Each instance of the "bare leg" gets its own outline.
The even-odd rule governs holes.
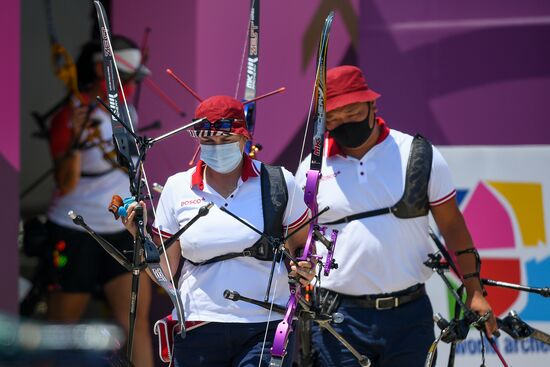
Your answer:
[[[140,282],[134,340],[133,353],[132,361],[136,367],[150,367],[154,366],[151,335],[150,331],[152,327],[149,323],[149,313],[151,298],[151,282],[146,274],[142,273],[140,277]],[[111,308],[115,319],[128,333],[129,325],[130,295],[131,287],[131,274],[127,273],[119,276],[111,280],[105,284],[104,291]]]
[[[49,320],[67,323],[74,323],[80,320],[89,302],[91,295],[88,293],[71,293],[58,291],[50,293],[48,300],[48,312],[47,316]]]

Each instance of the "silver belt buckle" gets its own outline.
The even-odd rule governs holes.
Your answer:
[[[387,310],[398,307],[399,306],[399,302],[398,297],[384,297],[380,298],[377,298],[375,301],[375,306],[376,310]],[[385,306],[386,307],[380,306],[380,302],[385,302],[390,301],[393,299],[394,300],[393,305]]]

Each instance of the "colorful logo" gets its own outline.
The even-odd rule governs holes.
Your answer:
[[[482,277],[501,281],[538,287],[548,287],[550,283],[550,247],[547,242],[543,203],[543,192],[541,183],[480,181],[472,190],[458,190],[457,199],[474,242],[480,253],[482,260]],[[548,300],[539,295],[530,293],[521,295],[518,291],[496,287],[486,287],[489,293],[488,299],[496,314],[501,316],[514,308],[525,321],[550,321],[550,312],[548,312]]]

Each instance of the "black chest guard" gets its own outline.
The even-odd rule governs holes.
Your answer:
[[[400,200],[392,206],[351,215],[332,222],[322,224],[337,224],[346,223],[354,220],[392,213],[394,215],[399,218],[413,218],[428,215],[429,211],[428,186],[430,177],[433,154],[432,146],[429,141],[419,134],[416,134],[413,140],[407,164],[404,193]]]
[[[270,238],[262,237],[252,246],[240,252],[233,253],[217,256],[211,259],[198,263],[185,259],[196,266],[209,264],[238,257],[253,257],[259,260],[266,261],[272,261],[274,254],[272,241],[279,241],[283,236],[283,218],[288,200],[288,192],[283,172],[281,167],[261,164],[261,187],[262,207],[264,227],[264,234]]]

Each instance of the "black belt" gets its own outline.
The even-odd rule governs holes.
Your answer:
[[[352,296],[350,295],[341,294],[342,300],[346,300],[365,308],[373,308],[379,310],[387,310],[395,308],[416,300],[425,295],[426,295],[425,284],[417,284],[415,285],[400,291],[390,293],[373,295]]]

